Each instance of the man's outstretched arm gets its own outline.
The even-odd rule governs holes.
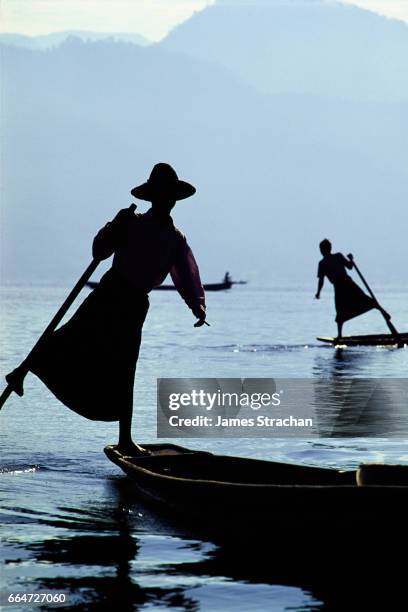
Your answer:
[[[323,277],[319,277],[318,284],[317,293],[316,291],[315,297],[316,299],[320,299],[320,293],[323,287],[324,283],[324,277],[322,276]]]
[[[198,320],[196,325],[200,326],[204,324],[206,317],[205,293],[201,281],[198,266],[193,254],[185,238],[183,237],[176,259],[170,271],[171,276],[175,286],[179,293]]]

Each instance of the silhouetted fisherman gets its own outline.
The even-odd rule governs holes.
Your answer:
[[[389,319],[389,315],[379,307],[378,303],[372,298],[364,293],[361,288],[357,285],[347,273],[346,269],[353,269],[353,262],[340,253],[331,254],[332,247],[331,243],[328,239],[324,239],[319,246],[323,259],[319,262],[318,271],[318,287],[316,295],[316,299],[320,299],[320,293],[323,287],[325,276],[334,285],[336,316],[336,321],[338,329],[338,338],[342,337],[342,327],[344,322],[362,314],[374,308],[380,309]]]
[[[112,266],[69,321],[55,332],[51,338],[40,350],[30,368],[66,406],[89,419],[105,421],[119,420],[119,449],[127,455],[147,452],[132,441],[131,432],[134,378],[141,340],[142,327],[149,307],[148,294],[153,287],[160,285],[169,272],[177,289],[198,320],[195,326],[203,325],[206,317],[205,296],[196,262],[184,235],[175,227],[170,213],[176,202],[195,194],[195,187],[179,179],[171,165],[161,163],[154,166],[148,181],[132,190],[133,197],[152,202],[150,210],[144,214],[135,214],[129,209],[122,209],[113,221],[100,230],[93,242],[93,256],[102,260],[114,254]]]

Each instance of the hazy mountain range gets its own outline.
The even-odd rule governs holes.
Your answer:
[[[32,49],[47,49],[58,46],[71,37],[78,38],[84,42],[91,42],[109,39],[122,42],[126,42],[146,46],[151,42],[141,35],[136,33],[93,32],[80,30],[70,30],[68,31],[56,32],[43,35],[29,36],[16,33],[0,33],[0,43],[10,45]]]
[[[129,189],[145,179],[156,161],[170,161],[182,177],[197,185],[197,195],[177,206],[174,221],[185,230],[200,263],[205,281],[217,279],[227,270],[258,282],[288,284],[315,281],[319,241],[327,235],[343,252],[353,251],[370,277],[406,285],[406,244],[408,176],[408,98],[403,96],[405,67],[397,58],[403,42],[391,44],[388,30],[401,24],[375,17],[377,30],[382,22],[389,45],[384,47],[385,63],[394,62],[393,80],[378,87],[375,56],[366,75],[366,92],[360,89],[358,102],[340,94],[324,77],[314,76],[315,92],[303,80],[304,67],[298,54],[299,90],[286,91],[288,80],[282,81],[281,94],[270,92],[271,77],[276,81],[276,56],[260,87],[240,70],[213,55],[218,35],[209,19],[224,3],[209,8],[175,30],[162,44],[143,47],[108,40],[86,43],[73,38],[47,52],[2,45],[1,54],[3,69],[3,160],[2,165],[3,279],[71,282],[88,263],[92,236],[118,209],[131,203]],[[208,56],[199,58],[192,44],[191,55],[184,49],[186,28],[195,29],[199,20],[201,26],[194,37],[202,55],[206,35]],[[354,14],[364,36],[374,15],[342,6],[350,20]],[[288,23],[280,31],[282,49],[287,36],[285,62],[290,55],[293,36]],[[253,50],[259,42],[259,31],[247,26],[245,44]],[[326,49],[320,37],[312,37],[310,44],[323,55]],[[224,21],[225,46],[237,40]],[[270,5],[266,5],[264,17],[277,32]],[[313,11],[327,9],[318,2],[311,5]],[[242,32],[248,24],[246,13],[242,13]],[[231,21],[236,24],[239,18],[231,7]],[[408,40],[408,27],[402,29]],[[356,65],[361,60],[356,50]]]
[[[220,63],[262,91],[273,94],[292,93],[339,97],[360,101],[399,101],[408,99],[408,25],[352,6],[326,0],[258,0],[254,2],[218,0],[216,4],[200,12],[174,29],[161,44],[166,48],[186,53],[190,56]]]

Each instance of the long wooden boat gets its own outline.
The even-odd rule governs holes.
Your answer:
[[[381,334],[363,335],[345,336],[340,338],[330,337],[317,337],[317,340],[335,346],[385,346],[408,345],[408,332],[403,332],[399,334],[398,340],[391,334]]]
[[[228,282],[212,283],[203,284],[204,291],[218,291],[230,289],[234,283],[233,281],[226,281]],[[176,290],[176,287],[173,285],[160,285],[156,287],[155,286],[154,290]]]
[[[208,452],[195,451],[171,444],[143,445],[152,452],[151,456],[133,457],[121,455],[116,446],[106,446],[105,451],[108,458],[132,478],[136,491],[146,499],[176,514],[206,522],[223,529],[245,523],[246,528],[260,528],[278,519],[286,524],[294,521],[294,528],[305,526],[322,529],[325,525],[338,523],[341,527],[357,524],[359,519],[377,524],[389,516],[397,525],[399,518],[405,522],[408,508],[408,466],[362,466],[359,470],[345,471],[213,454]]]
[[[237,284],[246,284],[246,281],[230,281],[224,282],[225,281],[217,283],[207,283],[203,285],[205,291],[221,291],[231,289],[232,285]],[[166,291],[170,290],[173,291],[177,288],[173,285],[169,285],[160,285],[154,288],[154,290],[162,290]],[[98,282],[93,281],[89,281],[85,284],[90,288],[94,289],[98,284]]]

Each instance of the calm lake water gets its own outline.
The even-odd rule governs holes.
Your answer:
[[[172,525],[145,508],[135,497],[128,479],[103,456],[103,446],[116,442],[117,424],[88,422],[62,406],[32,374],[26,380],[24,398],[11,397],[0,414],[1,430],[2,550],[4,592],[67,593],[66,609],[177,610],[193,611],[260,610],[324,610],[325,598],[303,584],[295,574],[279,580],[274,552],[269,550],[270,571],[257,571],[251,558],[233,559],[215,543],[198,538],[179,526]],[[313,289],[258,289],[249,285],[218,294],[208,294],[208,319],[212,327],[193,328],[194,319],[177,294],[153,292],[139,361],[135,394],[134,437],[143,443],[156,441],[156,377],[407,378],[408,350],[360,348],[337,351],[315,341],[315,335],[334,335],[333,298],[328,289],[320,301],[313,300]],[[350,468],[367,461],[408,463],[408,442],[398,435],[398,422],[389,438],[265,439],[220,439],[180,440],[183,445],[231,454],[316,465]],[[8,287],[2,289],[2,344],[1,365],[2,375],[14,368],[24,357],[67,294],[67,287]],[[408,332],[408,293],[387,288],[379,291],[384,307],[392,313],[396,327]],[[388,331],[378,312],[371,312],[345,325],[345,333],[371,333]],[[34,609],[33,605],[13,609]],[[49,603],[43,609],[54,609]]]

